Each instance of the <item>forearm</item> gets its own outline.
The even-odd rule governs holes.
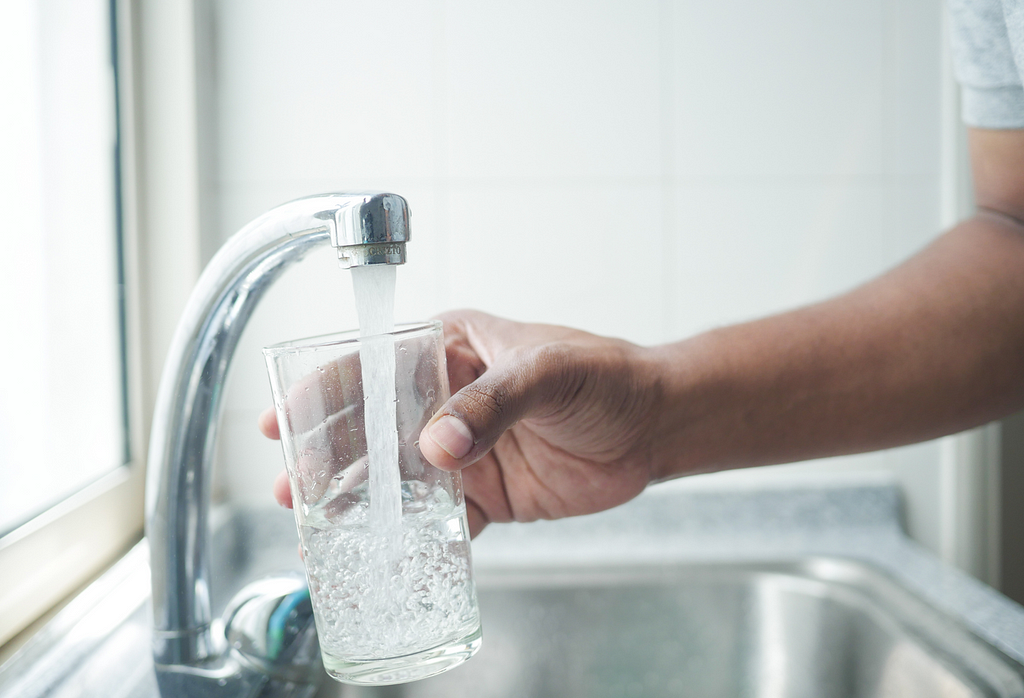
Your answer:
[[[1024,227],[1008,218],[982,213],[950,231],[905,264],[844,296],[778,316],[712,331],[681,343],[653,350],[666,401],[654,436],[658,443],[656,477],[663,479],[686,473],[786,462],[895,446],[948,434],[986,422],[1024,406]]]

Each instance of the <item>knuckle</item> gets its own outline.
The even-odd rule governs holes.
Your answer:
[[[535,348],[533,354],[533,361],[543,377],[557,377],[565,374],[574,355],[572,348],[563,343],[550,343]]]
[[[517,347],[510,350],[507,358],[510,365],[514,367],[515,373],[528,383],[539,383],[547,380],[556,379],[564,374],[572,358],[572,351],[570,347],[562,343],[550,343],[541,345]]]
[[[564,343],[553,343],[536,347],[533,351],[532,362],[535,372],[534,379],[538,384],[546,387],[553,395],[562,391],[569,385],[575,383],[580,371],[581,363],[578,348]]]

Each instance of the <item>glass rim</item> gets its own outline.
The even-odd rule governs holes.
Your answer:
[[[352,329],[310,337],[291,340],[267,346],[261,349],[265,356],[276,356],[286,353],[295,353],[321,350],[349,345],[357,345],[366,340],[374,337],[391,336],[398,339],[442,328],[443,324],[440,320],[432,320],[418,322],[396,323],[394,331],[386,333],[361,337],[359,329]]]

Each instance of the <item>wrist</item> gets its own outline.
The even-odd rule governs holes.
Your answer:
[[[654,483],[688,475],[717,470],[708,417],[715,398],[718,371],[717,364],[721,353],[714,349],[718,342],[717,332],[710,332],[679,342],[646,349],[641,369],[654,397],[650,428],[648,432],[650,461],[650,481]]]

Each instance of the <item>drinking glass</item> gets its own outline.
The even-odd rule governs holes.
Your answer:
[[[481,624],[472,572],[468,527],[460,474],[438,470],[423,460],[417,441],[420,431],[449,395],[441,322],[397,326],[393,333],[363,338],[355,331],[284,343],[264,348],[325,670],[334,678],[347,683],[380,685],[407,682],[441,673],[469,659],[481,646]],[[385,427],[393,452],[368,445],[367,425],[381,422],[378,390],[389,387],[392,344],[394,376],[393,411],[395,434]],[[383,356],[386,370],[382,373],[366,372],[372,362],[379,368]],[[374,376],[364,396],[364,373]]]

